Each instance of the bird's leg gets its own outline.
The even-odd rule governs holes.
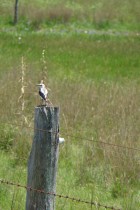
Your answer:
[[[47,107],[48,105],[48,99],[46,97],[45,104]]]
[[[45,101],[45,105],[47,106],[48,105],[47,102],[47,98]]]

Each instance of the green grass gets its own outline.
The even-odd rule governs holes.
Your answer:
[[[1,59],[2,61],[1,66],[5,65],[4,66],[4,71],[10,68],[11,70],[15,68],[17,69],[22,55],[24,56],[31,67],[30,71],[40,71],[41,66],[40,57],[41,59],[42,50],[45,49],[47,57],[47,63],[49,70],[50,76],[57,75],[57,77],[62,78],[67,77],[65,78],[77,79],[78,76],[88,79],[101,80],[103,79],[108,80],[112,79],[118,81],[123,78],[130,79],[136,79],[140,76],[139,69],[139,37],[114,37],[107,35],[100,36],[88,35],[68,35],[64,36],[58,35],[50,35],[30,33],[16,34],[18,33],[9,34],[5,33],[1,33],[1,40],[4,40],[1,43]],[[18,38],[21,37],[21,40]]]
[[[139,31],[140,27],[139,23],[140,18],[139,13],[140,5],[137,0],[133,0],[133,2],[130,0],[121,1],[121,0],[116,1],[110,0],[107,1],[103,0],[98,1],[98,0],[93,1],[89,0],[85,1],[81,0],[77,0],[73,1],[67,0],[68,1],[61,0],[49,1],[37,0],[33,2],[24,0],[25,1],[19,1],[19,23],[23,23],[26,28],[39,29],[43,27],[47,27],[51,26],[55,24],[75,24],[79,27],[90,25],[90,28],[105,29],[112,28],[122,30],[132,30]],[[14,10],[13,12],[14,3],[9,0],[5,1],[1,0],[0,4],[1,18],[1,24],[7,25],[12,24],[13,20],[13,16]]]
[[[1,114],[0,139],[1,152],[0,155],[0,177],[9,180],[26,184],[26,161],[28,157],[32,141],[33,131],[26,128],[23,129],[19,126],[10,126],[9,122],[18,125],[23,123],[21,113],[21,103],[18,99],[20,95],[21,57],[24,56],[26,85],[25,92],[25,107],[24,114],[33,128],[34,108],[39,102],[35,85],[41,79],[44,66],[41,60],[43,48],[45,51],[45,55],[47,70],[47,84],[50,88],[49,96],[54,105],[59,105],[61,109],[60,120],[60,134],[65,137],[66,141],[64,145],[60,147],[60,152],[58,173],[57,180],[57,193],[87,200],[92,200],[110,206],[121,207],[126,210],[135,210],[139,209],[140,191],[139,174],[140,170],[139,163],[139,152],[112,147],[99,143],[100,140],[114,144],[118,144],[129,147],[140,148],[139,129],[140,120],[138,116],[139,112],[140,91],[139,82],[140,75],[139,70],[140,65],[139,56],[139,37],[133,36],[120,36],[77,34],[72,33],[58,34],[45,34],[45,31],[39,33],[31,32],[26,32],[20,29],[8,32],[1,32],[0,37],[0,58],[1,62],[0,67],[0,83],[1,87],[0,92],[1,97],[0,102],[0,116]],[[17,189],[12,186],[0,185],[0,209],[6,210],[10,210],[12,205],[14,210],[24,209],[26,191],[23,189]],[[57,209],[72,210],[87,210],[92,208],[88,205],[57,198],[56,203]],[[96,142],[90,143],[84,139],[91,139]],[[76,137],[69,137],[67,134],[72,135]],[[92,209],[98,209],[93,206]],[[29,92],[27,87],[30,87]]]
[[[26,167],[22,165],[19,166],[15,165],[15,162],[13,156],[7,154],[2,151],[1,150],[0,157],[0,166],[1,170],[0,171],[0,177],[6,180],[11,180],[14,182],[18,183],[22,183],[24,184],[26,180]],[[1,184],[0,187],[0,208],[4,210],[13,209],[24,209],[25,201],[25,193],[24,189],[16,188],[16,187],[4,184]]]

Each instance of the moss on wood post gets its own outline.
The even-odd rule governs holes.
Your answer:
[[[58,157],[59,125],[59,107],[49,107],[41,106],[35,108],[35,125],[34,137],[31,151],[28,164],[28,176],[27,185],[35,189],[42,190],[46,192],[55,193],[56,187],[56,176]],[[55,206],[55,196],[47,194],[41,193],[31,190],[27,190],[26,203],[26,210],[54,210]]]

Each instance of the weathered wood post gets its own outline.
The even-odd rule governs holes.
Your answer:
[[[46,192],[55,193],[56,183],[56,175],[58,158],[59,126],[59,107],[52,107],[40,106],[35,108],[35,118],[34,127],[35,125],[34,137],[31,151],[28,164],[28,176],[27,185],[35,189],[43,190]],[[27,190],[26,203],[26,210],[54,210],[55,206],[55,196],[47,194],[41,193],[31,190]]]
[[[14,13],[14,24],[17,24],[18,20],[18,6],[19,0],[15,0]]]

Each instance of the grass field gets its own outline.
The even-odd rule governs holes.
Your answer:
[[[24,113],[32,127],[34,108],[39,102],[35,85],[42,77],[42,73],[47,66],[47,84],[51,90],[49,96],[53,104],[59,105],[61,109],[60,122],[61,126],[60,131],[67,141],[60,149],[59,167],[57,181],[57,193],[88,200],[92,200],[104,204],[112,206],[121,207],[127,210],[139,208],[139,185],[139,174],[140,170],[139,161],[139,152],[137,151],[123,149],[104,145],[99,142],[102,141],[129,147],[140,148],[139,117],[139,103],[140,99],[139,76],[139,37],[123,37],[101,36],[68,34],[64,36],[60,35],[46,35],[42,33],[27,33],[19,34],[14,32],[9,34],[2,32],[1,37],[1,67],[0,77],[1,88],[0,93],[2,96],[0,101],[1,109],[1,149],[0,176],[6,179],[26,184],[26,162],[30,149],[33,132],[25,128],[23,129],[15,125],[24,124],[21,112],[21,103],[18,99],[20,95],[21,59],[22,55],[24,57],[25,77],[26,82],[25,95],[25,108]],[[1,185],[0,191],[1,195],[0,207],[4,210],[13,209],[15,210],[24,209],[25,199],[25,190],[18,189]],[[89,210],[91,207],[85,204],[75,203],[60,199],[56,199],[57,209],[77,209]],[[45,51],[45,58],[46,63],[42,61],[42,54],[43,48]],[[82,139],[92,139],[93,143]],[[68,134],[75,136],[70,138]]]
[[[19,2],[19,25],[13,26],[11,22],[13,13],[13,2],[8,0],[0,2],[1,21],[0,46],[0,117],[0,178],[26,185],[27,161],[31,147],[33,135],[33,129],[34,107],[40,103],[37,91],[36,85],[44,76],[45,82],[50,89],[49,98],[55,106],[60,106],[60,134],[66,139],[65,144],[60,146],[59,165],[57,179],[57,193],[90,201],[127,210],[138,210],[140,206],[140,159],[139,155],[140,143],[140,133],[139,129],[140,121],[140,61],[139,57],[140,51],[140,41],[139,34],[134,33],[118,35],[100,34],[76,33],[77,29],[113,29],[137,31],[139,27],[139,3],[135,0],[115,1],[109,0],[93,1],[69,1],[45,1],[45,6],[43,0],[27,1]],[[0,210],[25,210],[26,190],[12,186],[0,184]],[[74,202],[61,198],[56,198],[56,210],[98,210],[97,206]],[[126,149],[105,144],[103,142],[136,149]],[[24,83],[22,87],[21,80],[24,71]],[[21,89],[24,85],[25,94],[21,94]],[[105,210],[101,206],[99,210]]]
[[[51,27],[56,24],[64,24],[64,27],[67,27],[67,24],[72,24],[77,26],[75,27],[88,27],[92,28],[105,29],[112,28],[122,30],[132,30],[139,31],[140,27],[140,14],[139,16],[140,5],[138,0],[125,0],[123,1],[119,0],[115,1],[111,0],[106,1],[104,0],[93,0],[95,1],[89,0],[86,1],[82,0],[77,0],[73,1],[69,0],[66,1],[62,0],[48,1],[40,0],[36,0],[33,2],[30,0],[19,1],[19,22],[23,24],[26,29],[30,28],[35,29],[39,29],[43,27]],[[13,19],[14,7],[14,1],[7,0],[1,1],[0,4],[1,19],[1,23],[7,26],[12,23]]]

